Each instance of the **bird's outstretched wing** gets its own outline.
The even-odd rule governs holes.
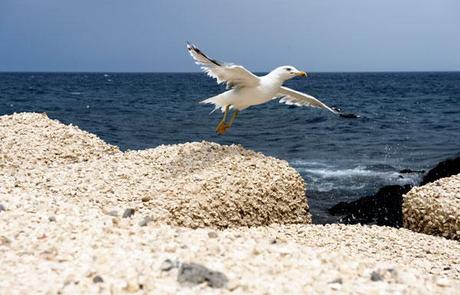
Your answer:
[[[305,106],[315,107],[320,108],[326,109],[336,114],[341,114],[335,110],[331,108],[314,97],[304,93],[283,86],[280,87],[280,91],[275,98],[280,98],[280,103],[284,103],[288,105]]]
[[[228,64],[222,63],[210,58],[207,56],[193,44],[187,43],[187,48],[190,54],[194,59],[196,64],[200,65],[202,70],[207,73],[209,77],[215,78],[219,84],[224,83],[230,88],[237,87],[249,87],[256,86],[259,82],[259,77],[253,74],[242,66],[238,65]]]

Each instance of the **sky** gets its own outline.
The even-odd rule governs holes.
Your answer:
[[[240,64],[253,71],[266,72],[277,66],[288,64],[310,72],[409,71],[460,71],[460,0],[387,0],[383,1],[361,0],[149,0],[0,0],[0,71],[131,72],[193,72],[199,70],[186,51],[185,43],[190,40],[210,56],[218,60]]]

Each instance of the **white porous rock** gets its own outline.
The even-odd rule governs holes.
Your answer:
[[[7,193],[30,192],[67,199],[72,202],[98,207],[105,212],[117,210],[119,215],[128,208],[134,209],[134,217],[142,214],[149,217],[149,222],[184,226],[193,228],[207,226],[221,228],[236,226],[246,226],[265,225],[275,223],[312,223],[305,195],[305,185],[300,175],[284,161],[262,155],[235,145],[227,146],[206,142],[166,146],[140,151],[130,151],[82,163],[78,163],[48,168],[37,167],[24,174],[17,174],[13,180],[3,179]]]
[[[460,240],[460,174],[449,177],[440,179],[432,183],[419,187],[415,187],[404,196],[403,207],[403,215],[404,227],[422,233],[441,236],[451,239]]]
[[[108,154],[114,154],[120,152],[118,148],[106,143],[93,134],[81,130],[77,127],[70,125],[65,125],[55,120],[49,119],[47,115],[43,113],[14,113],[16,114],[0,116],[0,171],[3,173],[15,174],[18,170],[24,170],[33,169],[39,166],[54,166],[64,164],[87,161],[103,157]]]
[[[139,226],[137,217],[121,219],[105,214],[97,208],[88,209],[84,204],[70,202],[64,198],[27,193],[7,197],[0,196],[7,210],[0,213],[0,294],[27,294],[31,292],[39,294],[165,294],[450,294],[457,294],[460,287],[460,243],[403,229],[374,226],[346,225],[314,225],[308,224],[274,225],[259,227],[239,227],[213,230],[218,236],[210,237],[208,228],[194,229],[157,224]],[[223,273],[228,279],[228,284],[222,288],[209,288],[206,283],[194,286],[180,284],[177,280],[180,263],[198,263],[212,270]],[[54,221],[50,222],[49,216],[54,216]],[[169,267],[163,267],[168,260]]]

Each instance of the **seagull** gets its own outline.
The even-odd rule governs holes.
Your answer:
[[[222,135],[232,126],[239,112],[251,106],[262,104],[270,101],[273,99],[280,99],[279,103],[284,103],[288,105],[318,107],[339,115],[341,113],[328,106],[312,96],[289,88],[281,85],[286,81],[295,77],[307,77],[307,73],[299,70],[292,66],[281,66],[273,70],[265,76],[258,76],[252,73],[244,67],[240,65],[219,62],[209,57],[194,45],[187,42],[187,49],[197,65],[209,76],[216,79],[218,84],[226,84],[228,90],[218,95],[199,102],[205,104],[213,104],[215,107],[211,113],[219,109],[223,112],[223,117],[216,127],[216,133]],[[230,109],[234,110],[229,122],[226,121],[228,113]]]

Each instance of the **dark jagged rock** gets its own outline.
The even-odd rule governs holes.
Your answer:
[[[437,180],[441,178],[447,177],[458,174],[460,173],[460,156],[455,158],[446,160],[441,162],[436,166],[432,169],[424,176],[420,185],[423,185]]]
[[[389,185],[381,188],[375,195],[363,197],[353,202],[341,202],[329,209],[329,213],[336,215],[344,215],[341,219],[341,221],[347,224],[357,224],[355,223],[384,225],[396,227],[402,227],[402,195],[408,192],[412,186],[410,185],[401,186],[397,185]]]
[[[402,207],[403,195],[409,191],[412,187],[411,185],[391,185],[382,187],[374,196],[366,196],[351,202],[340,202],[327,210],[333,215],[342,215],[340,221],[347,224],[354,224],[358,223],[365,224],[373,224],[400,227],[402,226]],[[432,169],[427,172],[419,185],[423,185],[441,178],[452,176],[460,173],[460,157],[446,160],[439,163]],[[415,171],[408,169],[404,169],[399,173],[419,173],[423,171]]]

